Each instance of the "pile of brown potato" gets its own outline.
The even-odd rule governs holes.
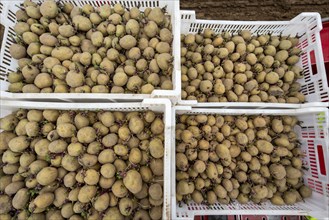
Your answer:
[[[239,116],[201,115],[181,115],[177,117],[176,134],[176,195],[177,201],[187,203],[192,200],[196,203],[211,205],[216,203],[225,204],[236,201],[244,205],[250,201],[258,204],[268,200],[275,205],[290,205],[302,201],[312,195],[311,189],[303,183],[303,166],[302,159],[303,155],[297,135],[294,131],[294,127],[299,124],[297,118],[290,116]]]
[[[256,36],[252,35],[250,31],[244,30],[237,35],[232,35],[227,32],[216,34],[212,29],[205,29],[203,33],[197,34],[193,34],[181,35],[181,49],[182,99],[193,100],[200,102],[259,102],[282,103],[305,103],[305,96],[299,92],[302,86],[296,80],[303,78],[303,71],[297,64],[300,58],[301,51],[297,46],[299,39],[295,37],[263,35]]]
[[[47,0],[39,4],[25,0],[20,9],[16,12],[17,24],[13,27],[16,34],[15,41],[10,47],[10,53],[12,57],[18,60],[18,68],[16,72],[9,72],[7,79],[10,84],[8,88],[8,92],[21,93],[133,93],[150,94],[155,89],[173,90],[172,79],[172,27],[170,17],[167,13],[165,8],[147,8],[142,12],[136,7],[128,9],[118,3],[113,6],[105,5],[95,8],[89,4],[84,4],[81,9],[68,2],[63,3],[59,1]]]
[[[69,111],[47,110],[19,110],[1,119],[0,148],[0,219],[5,220],[15,218],[19,219],[40,220],[44,219],[55,220],[67,219],[74,220],[86,219],[95,220],[103,219],[110,220],[130,219],[139,220],[151,219],[156,220],[162,218],[163,193],[164,139],[164,124],[162,120],[162,116],[151,111],[126,113],[105,111]]]

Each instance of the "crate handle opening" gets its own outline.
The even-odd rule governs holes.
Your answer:
[[[317,150],[319,163],[319,167],[321,175],[327,176],[326,175],[326,168],[324,156],[323,147],[322,145],[317,145]]]
[[[313,76],[317,74],[318,74],[318,69],[316,61],[315,53],[313,49],[310,53],[311,61],[312,74]]]

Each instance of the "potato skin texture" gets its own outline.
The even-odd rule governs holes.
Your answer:
[[[142,188],[142,180],[141,176],[138,172],[134,170],[129,170],[126,175],[123,179],[123,182],[124,184],[130,192],[134,193],[138,193]]]
[[[48,185],[54,181],[57,177],[58,176],[58,172],[56,168],[50,167],[44,167],[37,175],[37,180],[39,184],[44,185]]]

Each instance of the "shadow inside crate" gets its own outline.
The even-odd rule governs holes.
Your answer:
[[[1,49],[3,37],[5,28],[4,27],[1,23],[0,26],[0,49]]]

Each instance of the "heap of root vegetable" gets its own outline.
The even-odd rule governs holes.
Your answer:
[[[297,80],[303,78],[303,70],[296,64],[299,62],[301,51],[297,46],[299,42],[298,37],[293,37],[268,35],[252,35],[250,31],[244,30],[237,35],[232,35],[227,32],[216,34],[212,29],[205,29],[203,33],[182,35],[181,40],[181,51],[182,99],[193,100],[197,100],[200,102],[260,102],[283,103],[304,103],[305,99],[304,95],[300,92],[301,86]]]
[[[0,220],[16,218],[21,219],[48,219],[52,220],[69,219],[73,220],[92,219],[96,220],[103,219],[124,219],[128,217],[132,219],[162,219],[163,192],[164,124],[162,120],[162,116],[150,111],[124,113],[120,112],[100,111],[96,112],[90,111],[28,110],[19,110],[1,119],[0,148],[1,167],[0,172]]]
[[[96,8],[89,4],[85,4],[80,8],[68,2],[62,3],[48,0],[40,4],[25,0],[20,10],[16,11],[17,24],[13,27],[16,34],[15,41],[10,47],[10,53],[12,57],[18,60],[18,68],[16,72],[10,72],[7,78],[10,84],[8,90],[9,92],[38,93],[135,93],[150,94],[155,89],[171,90],[173,88],[172,81],[172,29],[170,17],[166,12],[166,8],[146,8],[143,12],[136,7],[128,9],[118,3],[113,6],[106,4]]]
[[[181,115],[177,117],[176,134],[176,197],[178,202],[188,202],[192,200],[197,203],[201,203],[211,205],[216,203],[225,204],[235,201],[244,204],[249,202],[258,203],[269,201],[275,205],[291,205],[311,196],[313,191],[303,183],[303,164],[302,160],[303,154],[294,128],[298,123],[297,117],[288,116],[241,116],[199,115]]]

